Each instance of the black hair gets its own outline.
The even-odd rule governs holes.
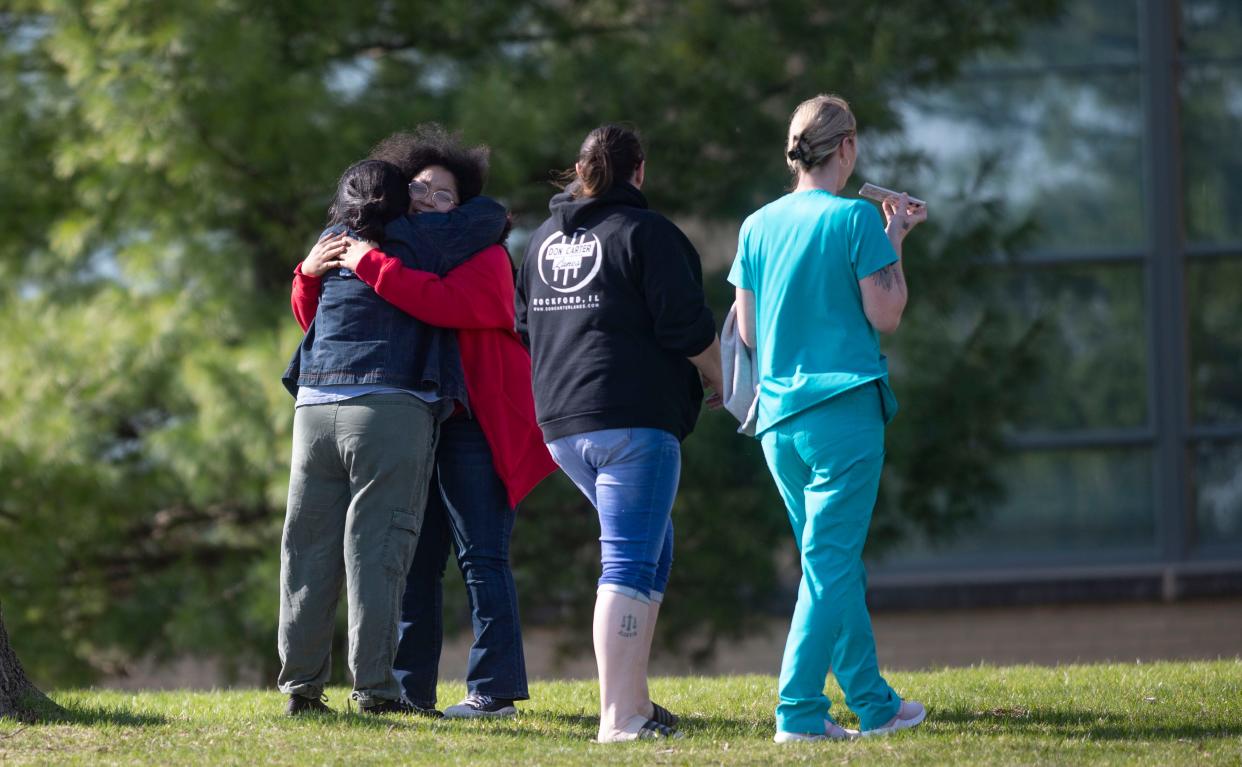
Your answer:
[[[343,225],[365,239],[377,241],[383,239],[384,225],[407,212],[410,204],[407,180],[399,167],[391,163],[375,160],[363,160],[352,165],[344,171],[338,183],[336,194],[328,213],[328,226]]]
[[[596,197],[608,191],[619,181],[628,181],[645,159],[640,139],[635,131],[622,125],[610,123],[597,127],[588,134],[581,146],[575,170],[566,172],[565,178],[572,182],[565,188],[576,196]],[[581,173],[576,169],[581,166]]]
[[[400,168],[407,182],[424,169],[433,165],[439,165],[447,169],[454,177],[460,202],[464,202],[481,194],[488,174],[490,149],[484,145],[468,147],[463,144],[459,134],[450,132],[437,123],[425,123],[415,127],[412,131],[395,133],[382,140],[370,153],[370,159],[389,162]]]

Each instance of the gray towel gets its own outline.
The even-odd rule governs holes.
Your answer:
[[[724,390],[722,394],[724,407],[742,423],[737,432],[748,436],[755,436],[757,416],[757,395],[758,379],[754,351],[744,344],[738,330],[736,304],[734,304],[727,315],[721,334],[722,367]]]

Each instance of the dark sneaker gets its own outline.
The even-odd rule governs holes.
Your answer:
[[[285,707],[285,715],[293,717],[308,714],[331,714],[335,713],[326,703],[327,697],[322,694],[318,697],[312,698],[291,693]]]
[[[401,698],[396,700],[380,699],[368,704],[359,703],[359,710],[365,714],[382,715],[393,714],[438,718],[443,717],[443,713],[433,708],[426,708],[416,705],[405,699]]]
[[[513,700],[493,697],[479,694],[470,694],[462,702],[446,709],[444,713],[445,718],[500,718],[516,716],[517,711]]]

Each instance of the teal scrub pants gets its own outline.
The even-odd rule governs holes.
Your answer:
[[[829,670],[835,674],[849,708],[857,714],[864,730],[881,727],[895,716],[902,702],[879,673],[873,634],[865,600],[866,576],[861,557],[877,495],[884,454],[884,422],[880,391],[876,385],[867,384],[838,395],[813,408],[779,422],[760,436],[766,460],[786,505],[801,560],[803,575],[786,645],[779,683],[780,702],[776,710],[777,731],[823,734],[830,704],[823,687]]]

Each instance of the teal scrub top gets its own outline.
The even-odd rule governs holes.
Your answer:
[[[756,359],[759,380],[757,433],[846,391],[874,381],[879,383],[886,423],[895,413],[898,405],[888,385],[887,359],[880,351],[879,336],[864,314],[859,280],[899,260],[875,206],[864,200],[843,198],[819,189],[788,194],[749,215],[740,231],[737,255],[727,280],[734,285],[755,293]]]

